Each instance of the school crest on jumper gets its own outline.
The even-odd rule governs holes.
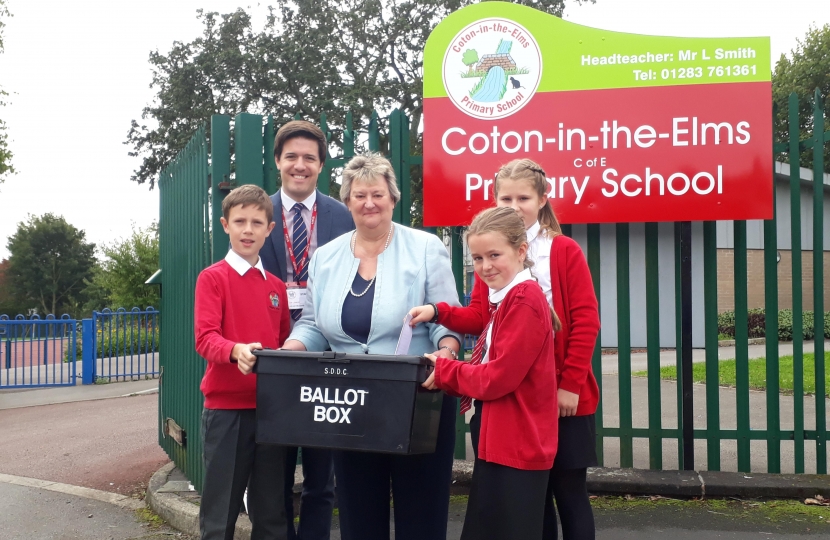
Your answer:
[[[512,115],[526,105],[536,91],[541,77],[542,61],[539,47],[533,36],[523,27],[514,21],[504,18],[487,18],[475,22],[460,31],[451,42],[445,53],[443,65],[443,80],[446,91],[452,102],[462,111],[470,116],[486,120],[503,118]]]
[[[269,296],[270,303],[273,308],[279,308],[280,302],[278,294],[275,292],[271,292]]]

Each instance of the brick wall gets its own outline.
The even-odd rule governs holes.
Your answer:
[[[734,310],[734,254],[732,249],[718,249],[717,263],[718,295],[718,312]],[[764,308],[764,250],[747,249],[748,309]],[[781,259],[777,266],[779,310],[792,308],[792,253],[788,250],[779,250]],[[802,251],[802,301],[804,310],[813,310],[813,251]],[[824,296],[825,310],[830,310],[830,252],[824,252]]]

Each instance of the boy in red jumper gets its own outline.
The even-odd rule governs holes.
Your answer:
[[[225,258],[202,271],[197,279],[195,301],[195,350],[209,363],[200,387],[205,399],[202,419],[203,455],[205,472],[200,511],[200,527],[202,540],[232,539],[246,486],[248,490],[248,511],[252,524],[252,539],[286,539],[287,531],[283,490],[285,463],[285,447],[257,444],[255,440],[256,375],[250,373],[256,361],[252,351],[265,347],[276,349],[282,345],[290,332],[288,304],[284,282],[262,268],[259,251],[274,225],[272,202],[265,191],[253,185],[245,185],[231,191],[224,200],[222,224],[230,239],[231,248]]]

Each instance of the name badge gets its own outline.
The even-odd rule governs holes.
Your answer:
[[[302,287],[294,283],[287,284],[287,290],[288,306],[291,310],[304,308],[306,299],[307,291],[307,287]]]

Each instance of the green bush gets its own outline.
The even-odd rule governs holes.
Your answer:
[[[748,331],[748,338],[760,338],[765,337],[766,328],[765,327],[765,312],[763,308],[749,309],[747,313]]]
[[[153,333],[152,329],[140,328],[133,326],[133,328],[122,328],[116,333],[114,328],[111,333],[107,331],[106,326],[104,332],[98,332],[97,347],[97,358],[115,356],[119,356],[144,353],[157,352],[159,344],[159,332],[157,327]]]
[[[718,332],[734,339],[735,333],[735,315],[734,311],[726,311],[718,314]]]
[[[765,310],[761,308],[747,310],[747,334],[749,338],[765,337]],[[793,337],[793,315],[791,309],[781,309],[778,314],[778,340],[783,341],[791,341]],[[735,335],[735,311],[727,311],[718,314],[718,334],[734,339]],[[816,338],[814,314],[812,311],[803,311],[802,316],[802,335],[804,340],[811,340]],[[830,339],[830,311],[825,312],[823,336]]]
[[[120,328],[117,333],[114,327],[111,336],[109,331],[99,332],[97,338],[97,358],[144,354],[158,351],[159,343],[159,330],[156,326],[154,335],[152,329],[140,328],[135,325],[131,328]],[[79,332],[76,348],[76,360],[82,360],[83,341]],[[69,351],[67,350],[64,356],[64,361],[68,361]]]

